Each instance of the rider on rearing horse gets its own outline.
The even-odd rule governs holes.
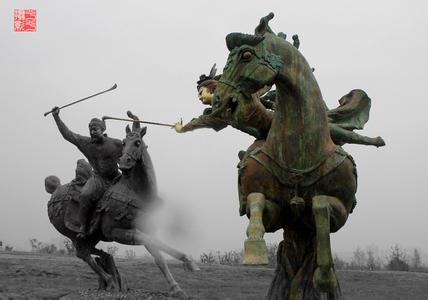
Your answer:
[[[83,136],[75,133],[68,129],[59,116],[59,108],[55,107],[52,114],[60,132],[65,139],[76,146],[88,160],[94,171],[93,175],[85,184],[79,197],[80,209],[80,227],[78,237],[85,238],[87,234],[88,217],[97,202],[120,174],[118,170],[117,162],[122,154],[122,142],[118,139],[108,137],[104,132],[106,128],[105,124],[102,120],[95,118],[90,121],[89,125],[90,137]]]

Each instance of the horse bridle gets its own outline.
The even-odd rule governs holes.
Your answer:
[[[148,146],[143,144],[141,144],[135,151],[129,152],[123,154],[129,157],[135,162],[142,158],[142,152],[143,150],[148,148]]]

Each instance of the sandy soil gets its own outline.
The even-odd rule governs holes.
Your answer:
[[[53,256],[30,253],[9,253],[1,252],[0,257],[0,299],[88,299],[168,299],[168,286],[160,271],[153,262],[140,259],[129,260],[117,259],[118,268],[126,277],[131,290],[127,293],[109,293],[97,291],[97,281],[96,277],[85,263],[75,257],[61,256]],[[184,272],[180,263],[169,263],[170,269],[176,280],[192,299],[263,299],[273,277],[274,269],[241,267],[200,265],[202,271],[195,273]],[[339,271],[338,274],[343,294],[346,299],[428,299],[428,273],[399,272]]]

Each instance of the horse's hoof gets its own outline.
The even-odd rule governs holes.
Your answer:
[[[119,291],[119,288],[116,283],[112,277],[111,277],[106,281],[105,290],[108,291]]]
[[[323,292],[334,292],[334,291],[337,287],[337,281],[336,277],[335,272],[332,267],[326,268],[328,269],[322,270],[319,266],[315,271],[313,275],[313,281],[315,288]]]
[[[183,267],[185,271],[195,272],[196,271],[200,271],[200,269],[192,259],[187,259],[187,260],[183,262]]]
[[[376,147],[381,147],[386,145],[386,144],[382,137],[379,136],[375,138],[375,143]]]
[[[178,284],[177,284],[173,286],[170,291],[169,296],[174,298],[181,299],[188,299],[188,297],[186,293],[180,288]]]

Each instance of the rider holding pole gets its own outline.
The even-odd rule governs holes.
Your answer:
[[[94,117],[89,124],[89,129],[90,137],[80,135],[75,133],[68,129],[59,116],[60,109],[57,107],[52,108],[52,114],[59,130],[64,139],[76,146],[88,160],[94,171],[93,175],[86,183],[83,188],[79,197],[80,209],[79,215],[81,224],[80,227],[78,237],[85,238],[87,234],[88,217],[97,202],[108,188],[112,185],[114,179],[120,176],[117,164],[122,152],[122,144],[121,140],[108,137],[104,132],[106,128],[105,122]]]
[[[364,125],[368,120],[371,101],[365,92],[361,90],[353,90],[339,100],[339,107],[331,110],[327,110],[327,115],[329,122],[330,135],[334,143],[338,145],[342,145],[346,143],[355,144],[372,145],[378,147],[384,146],[386,142],[380,137],[369,137],[361,135],[353,131],[355,129],[362,129]],[[218,131],[230,125],[253,136],[258,140],[263,140],[267,137],[273,117],[273,112],[275,109],[275,97],[276,91],[271,91],[264,96],[262,96],[270,87],[266,87],[252,95],[251,108],[248,108],[249,114],[245,118],[245,124],[238,124],[231,119],[215,117],[211,115],[211,107],[205,109],[202,116],[193,119],[188,123],[184,125],[180,122],[175,123],[174,128],[179,134],[201,128],[212,128]],[[201,75],[197,85],[199,100],[205,105],[212,106],[212,100],[220,75],[215,76],[215,66],[214,64],[209,76]]]

